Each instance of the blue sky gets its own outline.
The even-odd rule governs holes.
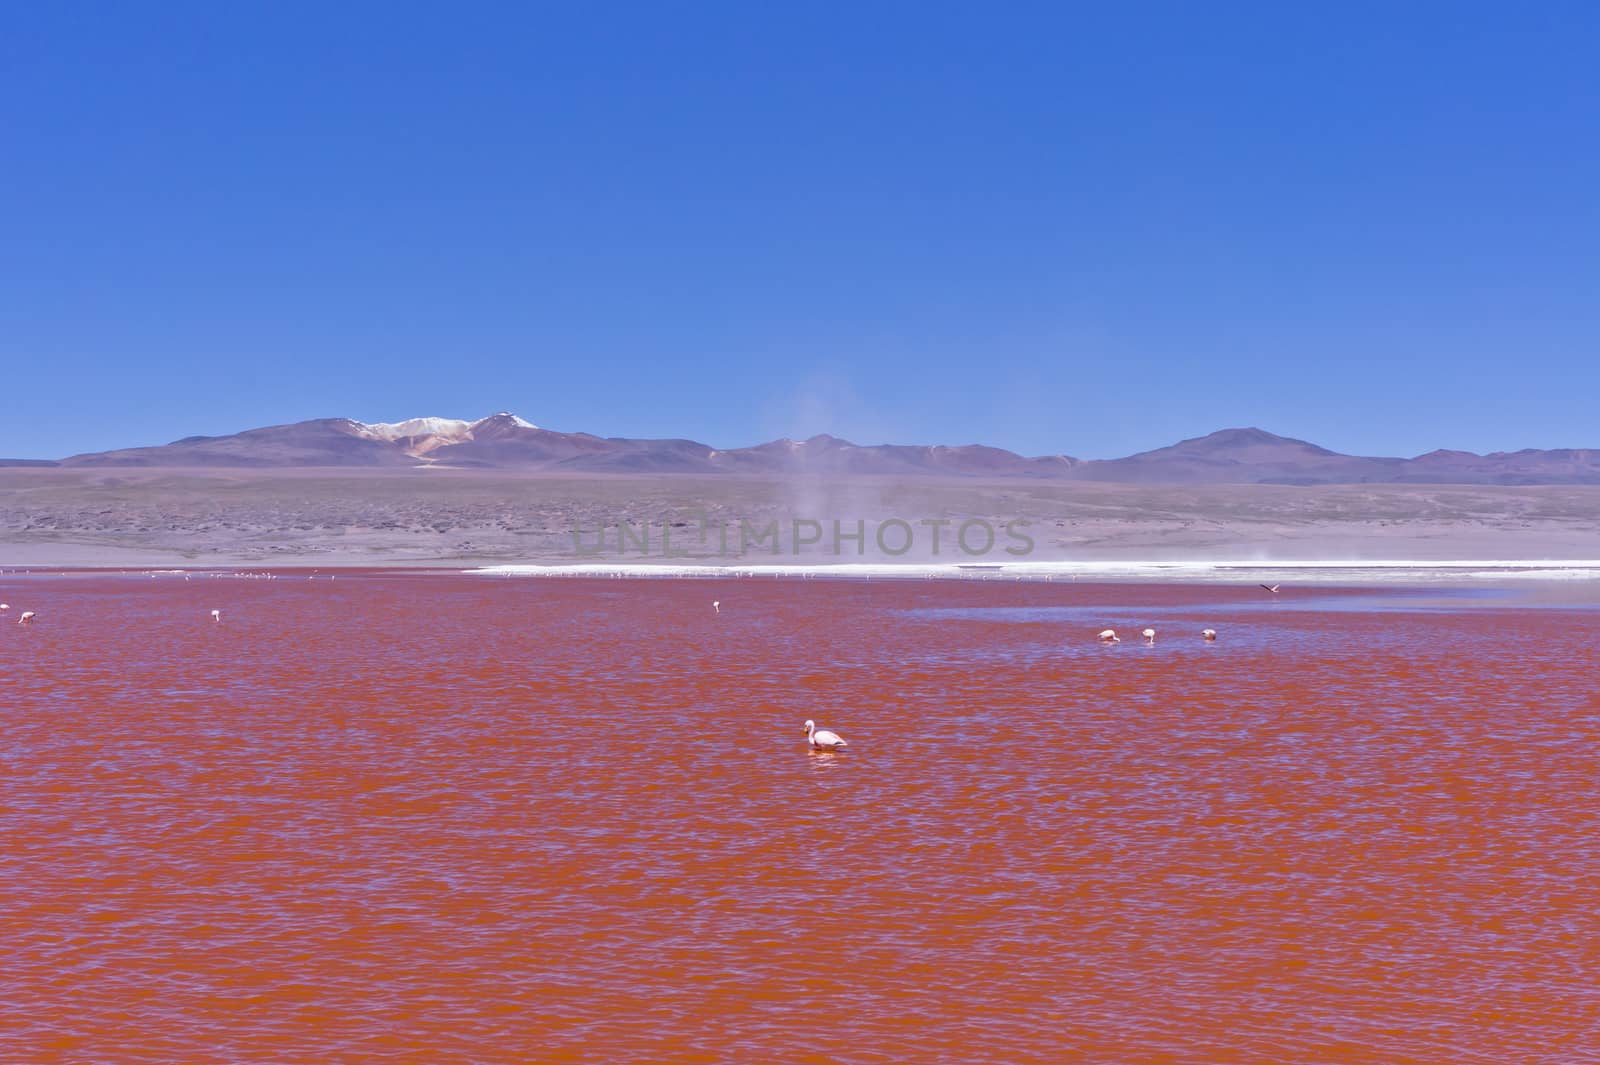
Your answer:
[[[865,442],[992,443],[1024,452],[1112,457],[1226,426],[1254,424],[1358,454],[1600,445],[1600,74],[1600,18],[1589,5],[1362,4],[252,5],[10,5],[0,34],[0,456],[45,457],[316,417],[478,416],[505,407],[550,428],[634,436],[690,436],[721,447],[827,431]]]

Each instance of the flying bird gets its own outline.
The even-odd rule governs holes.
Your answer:
[[[848,746],[848,742],[832,731],[816,729],[813,720],[806,720],[804,729],[810,748],[816,750],[833,750]]]
[[[1272,585],[1261,584],[1257,585],[1270,593],[1275,595],[1279,593],[1280,585],[1276,584]]]

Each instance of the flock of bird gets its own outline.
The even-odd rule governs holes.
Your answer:
[[[1114,644],[1122,641],[1114,629],[1109,628],[1097,633],[1097,639],[1104,644]],[[1215,642],[1217,638],[1217,630],[1210,628],[1202,629],[1200,635],[1205,642]],[[1156,630],[1152,628],[1145,628],[1141,634],[1147,644],[1153,646],[1156,638]]]
[[[834,751],[848,747],[848,741],[833,731],[816,728],[814,721],[806,720],[804,728],[808,746],[811,750]],[[1115,630],[1108,628],[1098,633],[1097,638],[1103,644],[1113,644],[1122,642]],[[1140,633],[1147,644],[1153,646],[1156,638],[1156,629],[1147,627]],[[36,616],[35,611],[22,611],[18,619],[18,624],[32,624]],[[1201,638],[1207,642],[1214,642],[1217,638],[1216,630],[1208,628],[1201,630]],[[212,609],[209,615],[213,623],[221,623],[221,609]],[[1262,588],[1273,594],[1278,594],[1279,586],[1262,584]],[[0,602],[0,613],[10,612],[10,604]],[[715,613],[720,615],[720,600],[714,600],[712,604]]]

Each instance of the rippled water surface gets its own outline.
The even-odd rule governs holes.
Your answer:
[[[544,580],[347,573],[338,579],[0,577],[4,739],[0,749],[0,1060],[114,1062],[1579,1062],[1600,1060],[1600,697],[1596,693],[1600,613],[1470,602],[1409,612],[1323,590],[1326,608],[1251,588],[945,582]],[[847,754],[809,754],[801,733],[807,717],[850,738]],[[1116,648],[1092,640],[1105,624],[1124,631]],[[1147,623],[1161,630],[1152,648],[1133,635]]]

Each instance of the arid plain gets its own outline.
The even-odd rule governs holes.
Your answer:
[[[0,468],[0,565],[63,566],[422,566],[610,560],[704,563],[902,561],[1079,561],[1567,559],[1600,557],[1600,486],[1322,485],[1147,485],[970,478],[785,478],[567,474],[428,469],[80,469]],[[966,522],[978,522],[966,545],[984,547],[983,523],[995,531],[996,541],[984,551],[961,551],[954,534]],[[886,555],[873,531],[893,518],[903,522],[886,539]],[[844,535],[835,550],[833,522]],[[762,536],[776,522],[778,537]]]

